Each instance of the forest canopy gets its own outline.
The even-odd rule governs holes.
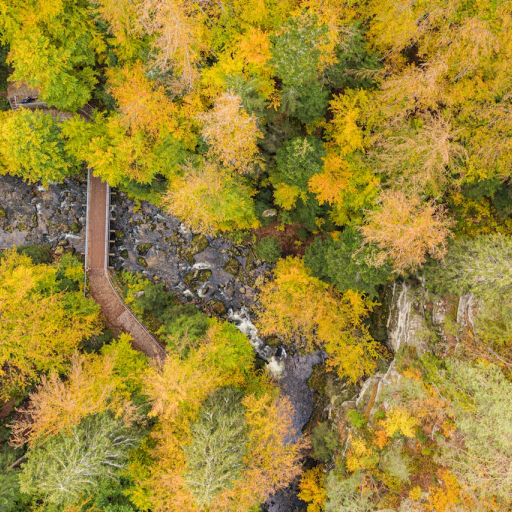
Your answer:
[[[88,169],[132,200],[135,213],[145,200],[177,220],[175,224],[208,245],[216,236],[241,250],[222,269],[240,287],[241,275],[252,265],[262,270],[242,292],[261,336],[275,354],[320,361],[309,378],[316,408],[302,435],[295,430],[292,405],[254,355],[253,346],[227,318],[225,304],[180,301],[162,283],[151,282],[144,244],[137,245],[144,277],[119,272],[119,294],[166,348],[166,361],[153,362],[132,348],[127,334],[109,332],[99,308],[84,288],[83,262],[68,250],[28,245],[0,253],[0,402],[19,407],[0,427],[0,506],[1,510],[92,511],[255,510],[278,491],[292,488],[308,512],[395,510],[399,512],[501,511],[512,508],[510,473],[510,388],[512,363],[511,254],[512,215],[511,2],[500,0],[219,0],[0,0],[0,84],[7,97],[16,86],[36,91],[41,108],[10,108],[0,101],[0,172],[42,188],[85,177]],[[195,266],[193,251],[174,249],[193,271],[192,281],[212,270]],[[162,235],[162,244],[173,245],[177,240]],[[0,221],[8,216],[0,204]]]

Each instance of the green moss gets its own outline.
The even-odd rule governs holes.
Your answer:
[[[232,257],[231,256],[223,267],[224,270],[228,273],[234,276],[238,275],[240,271],[240,264],[236,258]]]
[[[212,271],[207,269],[205,269],[197,272],[197,277],[196,275],[197,280],[201,282],[205,282],[209,280],[212,274]]]
[[[144,244],[140,244],[137,246],[137,250],[140,256],[145,256],[151,248],[152,246],[152,244],[148,243],[142,243]]]
[[[146,268],[148,267],[148,263],[147,262],[143,257],[139,256],[137,259],[137,261],[141,266]]]
[[[224,304],[220,301],[213,300],[208,304],[215,315],[220,316],[224,315],[226,312],[226,308]]]
[[[193,255],[198,254],[202,252],[208,247],[209,243],[207,239],[204,235],[196,235],[192,240],[190,249],[190,253]]]
[[[82,229],[82,225],[78,222],[75,222],[71,224],[70,228],[71,232],[75,233],[75,234],[79,233]]]

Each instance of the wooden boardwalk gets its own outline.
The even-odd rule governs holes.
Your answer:
[[[86,258],[86,271],[91,295],[99,304],[108,322],[115,328],[120,329],[130,334],[133,338],[132,345],[151,358],[164,359],[165,351],[157,341],[135,317],[119,296],[114,287],[110,278],[108,268],[109,260],[110,188],[107,183],[96,177],[89,170],[88,187]]]

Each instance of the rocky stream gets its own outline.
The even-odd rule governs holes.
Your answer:
[[[319,352],[305,356],[287,354],[283,348],[270,346],[260,337],[251,319],[251,308],[255,306],[257,290],[269,277],[270,266],[256,259],[249,246],[235,243],[223,237],[207,237],[189,232],[177,219],[148,203],[134,203],[121,192],[112,197],[112,257],[110,263],[117,269],[140,273],[154,281],[163,282],[184,301],[193,302],[206,312],[229,320],[248,336],[257,354],[275,376],[282,391],[291,401],[295,409],[293,421],[295,432],[290,441],[297,437],[312,415],[314,407],[314,392],[307,386],[314,367],[324,360],[325,354]],[[61,184],[47,187],[29,185],[17,178],[0,175],[0,250],[18,245],[49,243],[56,255],[68,252],[84,253],[85,247],[86,183],[75,180],[67,180]],[[465,330],[472,328],[476,302],[471,293],[460,297],[432,297],[420,283],[404,283],[396,282],[387,287],[381,322],[385,327],[384,336],[390,349],[395,353],[403,346],[411,347],[420,355],[430,350],[442,353],[456,349]],[[393,363],[371,377],[349,398],[339,395],[330,398],[329,417],[333,402],[339,408],[356,407],[366,409],[378,401],[383,389],[400,378]],[[276,494],[266,505],[265,510],[272,512],[286,512],[305,509],[305,504],[297,499],[297,483]]]
[[[321,352],[305,356],[287,354],[284,349],[267,345],[259,336],[251,319],[250,308],[255,305],[256,291],[267,279],[271,268],[268,264],[257,260],[249,247],[236,244],[222,237],[208,237],[190,232],[174,217],[145,202],[135,203],[122,193],[114,193],[112,197],[112,239],[110,264],[117,269],[139,273],[156,282],[164,282],[168,289],[181,296],[183,301],[193,302],[206,312],[229,320],[248,336],[258,356],[265,361],[269,370],[277,377],[278,384],[294,405],[295,411],[293,422],[296,439],[313,412],[313,391],[306,385],[314,365],[323,361]],[[83,254],[85,249],[86,201],[87,189],[85,181],[66,180],[61,184],[46,186],[25,184],[21,179],[9,176],[0,176],[0,250],[26,244],[49,244],[56,255],[68,252]],[[296,497],[296,488],[274,496],[267,505],[267,510],[274,512],[294,510],[302,504]]]

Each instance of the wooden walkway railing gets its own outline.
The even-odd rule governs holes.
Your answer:
[[[88,174],[86,248],[86,278],[89,283],[90,293],[99,304],[106,318],[111,325],[130,334],[133,338],[132,345],[150,357],[162,360],[166,355],[165,350],[136,317],[126,304],[116,290],[109,273],[110,223],[110,186],[93,175],[91,169]]]

